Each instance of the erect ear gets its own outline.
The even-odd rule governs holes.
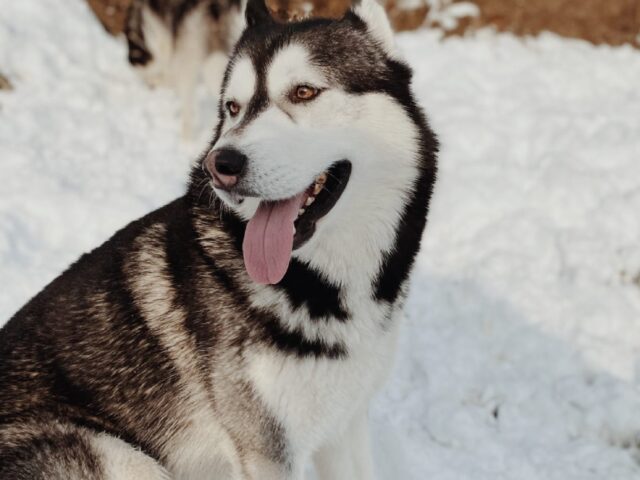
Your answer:
[[[266,5],[265,0],[248,0],[246,5],[245,16],[246,22],[248,27],[253,27],[257,25],[267,24],[274,21]]]
[[[395,53],[396,49],[393,30],[385,10],[376,0],[354,0],[351,11],[365,22],[371,35],[382,45],[389,54]]]

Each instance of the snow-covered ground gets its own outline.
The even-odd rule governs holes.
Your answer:
[[[416,71],[415,88],[442,140],[441,171],[424,245],[416,271],[397,366],[387,387],[376,400],[373,411],[376,451],[381,480],[530,480],[640,479],[640,235],[640,52],[627,48],[595,47],[549,35],[526,41],[485,32],[474,38],[440,41],[434,32],[403,34],[398,42]],[[0,93],[0,325],[75,258],[105,240],[118,227],[181,194],[189,163],[205,145],[213,124],[213,102],[203,97],[201,116],[202,136],[187,146],[179,140],[179,104],[170,91],[148,91],[126,65],[124,43],[106,36],[81,0],[5,0],[0,10],[0,70],[12,80],[16,90]]]

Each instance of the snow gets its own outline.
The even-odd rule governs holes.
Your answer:
[[[640,478],[640,91],[640,52],[629,48],[599,47],[550,35],[524,40],[484,31],[473,37],[441,40],[436,32],[423,31],[400,35],[399,44],[415,70],[415,89],[442,141],[441,169],[423,250],[418,260],[394,375],[372,406],[375,453],[381,479],[496,480],[572,480]],[[107,36],[81,1],[26,0],[5,3],[0,11],[0,70],[10,78],[16,90],[0,94],[0,324],[72,261],[110,236],[119,227],[181,194],[190,163],[205,146],[214,122],[213,101],[201,94],[201,137],[187,144],[179,139],[179,103],[171,91],[149,91],[127,66],[123,42]]]

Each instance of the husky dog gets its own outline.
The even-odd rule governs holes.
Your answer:
[[[124,32],[128,43],[128,56],[130,64],[135,67],[149,86],[165,86],[175,89],[182,103],[183,136],[191,137],[194,116],[194,94],[201,72],[209,89],[218,95],[228,57],[244,26],[241,0],[133,0],[128,13]]]
[[[321,480],[370,480],[374,477],[367,435],[368,401],[388,375],[411,270],[420,245],[436,172],[436,140],[410,91],[411,70],[398,58],[385,12],[374,0],[363,0],[339,20],[316,19],[290,24],[274,23],[261,0],[251,1],[247,10],[247,26],[226,71],[220,102],[220,121],[210,148],[193,168],[187,195],[125,227],[99,248],[81,258],[18,312],[0,332],[0,477],[4,480],[61,479],[301,480],[306,463],[313,460]]]

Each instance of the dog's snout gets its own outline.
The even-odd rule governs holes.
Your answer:
[[[237,176],[241,174],[247,162],[247,157],[240,152],[234,149],[222,149],[217,152],[215,162],[215,167],[218,173],[225,175],[232,175]]]
[[[247,157],[239,151],[235,149],[225,148],[226,149],[214,150],[208,154],[204,162],[204,166],[211,177],[216,188],[225,189],[229,189],[235,185],[238,181],[238,177],[243,173],[247,162]]]

